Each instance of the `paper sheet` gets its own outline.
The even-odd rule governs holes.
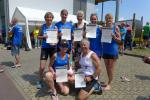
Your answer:
[[[53,31],[47,31],[47,35],[48,37],[46,41],[46,43],[57,43],[58,42],[57,35],[57,31],[55,30],[51,30]]]
[[[81,29],[75,29],[74,32],[74,41],[81,41],[83,38],[83,30]]]
[[[85,77],[86,76],[82,73],[76,73],[75,76],[75,88],[79,88],[86,87],[86,83],[84,79]]]
[[[67,75],[68,77],[67,72],[68,74],[67,68],[56,68],[56,82],[68,82],[68,78]]]
[[[62,39],[71,40],[71,29],[62,29]]]
[[[111,37],[112,32],[112,28],[104,27],[102,29],[102,33],[101,42],[110,43],[111,43],[112,39],[112,35]]]
[[[87,25],[86,28],[86,37],[89,38],[96,38],[96,30],[97,26],[95,25]]]

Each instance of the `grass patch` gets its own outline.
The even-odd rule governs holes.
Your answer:
[[[144,48],[146,49],[142,48],[133,48],[132,51],[128,50],[125,51],[126,54],[130,54],[139,56],[150,55],[150,48]]]

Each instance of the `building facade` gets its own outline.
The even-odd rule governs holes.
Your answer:
[[[90,14],[94,12],[94,8],[95,4],[94,5],[95,0],[0,0],[0,29],[4,29],[6,33],[8,32],[8,28],[9,22],[10,22],[16,7],[18,6],[23,7],[36,9],[47,10],[53,12],[60,12],[63,8],[64,10],[64,8],[68,10],[69,14],[73,14],[76,15],[76,12],[79,10],[83,10],[85,14],[85,18],[88,22],[89,20],[89,18]],[[6,36],[7,38],[7,33]]]

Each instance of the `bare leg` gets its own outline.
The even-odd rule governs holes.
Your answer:
[[[87,100],[88,98],[92,93],[93,92],[89,92],[89,93],[81,89],[78,96],[77,100]]]
[[[20,64],[20,57],[17,53],[17,55],[15,55],[16,64]]]
[[[44,72],[44,71],[46,64],[46,60],[41,60],[40,63],[40,67],[39,71],[40,75],[40,79],[42,80]]]
[[[64,83],[58,83],[59,87],[61,91],[61,93],[65,94],[63,95],[68,95],[69,93],[69,87]]]
[[[47,72],[45,75],[45,80],[48,85],[52,90],[52,92],[56,94],[56,91],[54,83],[53,74],[51,72]]]
[[[105,88],[104,90],[110,90],[111,88],[111,83],[113,79],[114,70],[114,66],[115,66],[116,59],[104,59],[107,72],[108,78],[108,84]]]
[[[50,88],[52,91],[52,92],[51,96],[52,100],[58,100],[57,92],[55,88],[54,82],[53,75],[51,72],[47,72],[45,75],[45,80],[47,84]]]

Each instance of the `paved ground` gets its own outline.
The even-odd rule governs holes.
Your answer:
[[[120,56],[115,69],[115,73],[114,77],[113,86],[112,90],[103,92],[103,95],[97,95],[93,94],[89,99],[90,100],[150,100],[150,65],[143,63],[142,59],[140,58],[129,56],[127,56],[123,55],[125,56]],[[48,89],[46,88],[40,90],[36,89],[36,81],[38,80],[37,73],[37,72],[39,68],[39,63],[40,49],[35,49],[29,52],[22,50],[21,53],[22,60],[21,58],[22,63],[22,67],[15,69],[9,67],[13,65],[14,58],[10,56],[10,51],[6,50],[0,50],[0,63],[4,65],[5,66],[5,70],[6,72],[13,81],[15,85],[19,90],[26,98],[26,100],[51,100],[48,92]],[[71,92],[70,96],[65,96],[59,95],[60,100],[75,100],[75,94],[77,93]],[[107,80],[105,68],[102,59],[102,64],[103,70],[102,72],[100,81],[105,82]],[[121,82],[120,77],[120,76],[125,75],[130,79],[131,79],[131,82]]]
[[[7,76],[6,72],[2,72],[4,73],[0,73],[0,100],[25,100],[21,93],[20,93],[16,87],[11,80],[10,77]]]

